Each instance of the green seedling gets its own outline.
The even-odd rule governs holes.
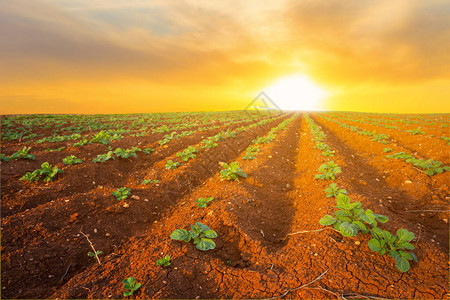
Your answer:
[[[82,160],[73,155],[69,155],[71,156],[68,156],[64,158],[63,159],[63,163],[69,165],[78,164],[82,163]]]
[[[133,293],[141,287],[141,283],[136,283],[135,279],[132,277],[130,277],[124,280],[123,281],[125,292],[122,294],[126,297],[133,295]]]
[[[53,149],[49,148],[50,149],[45,149],[46,152],[58,152],[63,150],[67,147],[64,146],[62,147]]]
[[[379,228],[374,228],[372,231],[373,238],[368,242],[368,247],[373,251],[377,252],[381,255],[388,254],[395,259],[397,269],[402,272],[406,272],[410,269],[410,265],[409,260],[415,260],[417,263],[417,257],[411,252],[409,253],[404,250],[412,250],[416,248],[410,243],[408,243],[414,239],[414,234],[406,229],[398,229],[395,236],[387,231],[383,230]]]
[[[378,222],[384,223],[389,220],[387,216],[375,214],[369,209],[364,211],[360,202],[357,201],[350,204],[350,199],[347,195],[339,194],[336,198],[337,204],[336,208],[340,209],[334,213],[334,216],[328,215],[324,216],[319,222],[321,225],[326,226],[333,225],[336,230],[340,231],[341,234],[346,237],[352,237],[357,235],[359,231],[364,233],[368,233],[370,228],[366,225],[373,227],[377,227]]]
[[[223,166],[224,169],[220,171],[220,174],[222,178],[222,180],[238,180],[239,182],[239,177],[243,177],[246,178],[248,174],[244,172],[240,167],[238,163],[239,162],[233,162],[228,165],[227,163],[224,163]]]
[[[257,146],[252,145],[247,148],[245,156],[244,155],[243,159],[256,159],[256,153],[260,151],[259,147]]]
[[[391,148],[384,148],[383,151],[385,153],[389,153],[393,151],[393,149]]]
[[[9,157],[8,158],[5,154],[1,153],[3,154],[0,154],[0,161],[3,161],[8,162],[10,160]]]
[[[198,206],[198,207],[203,208],[207,207],[209,202],[215,199],[212,197],[210,197],[204,198],[201,197],[197,199],[196,202]]]
[[[418,128],[411,130],[406,130],[406,132],[408,132],[412,134],[412,135],[425,134],[425,132],[421,130],[421,127],[418,127]]]
[[[181,152],[179,152],[175,155],[179,157],[180,157],[182,161],[186,162],[190,159],[194,159],[196,156],[195,152],[196,153],[198,153],[198,150],[195,148],[191,146],[189,146],[189,147]]]
[[[159,180],[156,180],[146,179],[144,180],[143,180],[141,184],[145,185],[150,183],[153,184],[159,183]]]
[[[155,149],[150,148],[146,148],[142,150],[144,154],[148,155],[152,153],[153,152],[155,152]]]
[[[203,143],[205,148],[214,148],[218,146],[218,144],[214,142],[214,140],[207,139],[201,142]]]
[[[53,166],[47,162],[45,162],[41,164],[41,168],[36,170],[31,173],[32,172],[28,172],[19,180],[27,180],[30,182],[34,181],[38,181],[41,177],[41,176],[45,177],[42,179],[46,182],[49,182],[53,180],[53,179],[58,173],[62,173],[63,171],[56,166]]]
[[[333,180],[335,179],[335,175],[340,173],[342,172],[340,167],[332,161],[330,161],[325,164],[322,164],[319,168],[319,172],[323,173],[315,175],[315,178],[322,180],[326,179],[327,180]]]
[[[178,162],[174,162],[171,160],[167,161],[167,162],[165,166],[166,169],[176,169],[179,165],[180,167],[180,163]]]
[[[116,191],[112,192],[113,197],[114,196],[120,201],[125,199],[131,194],[130,189],[131,188],[122,187],[120,189],[119,187]]]
[[[83,138],[83,139],[73,144],[74,147],[77,147],[85,145],[91,143],[85,138]]]
[[[93,252],[88,252],[88,256],[91,257],[99,258],[97,257],[100,255],[104,253],[101,251],[96,251],[95,253]]]
[[[169,254],[168,256],[167,254],[166,256],[158,260],[157,263],[158,266],[167,266],[171,265],[170,258]]]
[[[100,162],[102,163],[106,161],[111,159],[115,160],[115,158],[113,152],[114,151],[109,151],[105,154],[101,154],[97,155],[97,158],[93,159],[94,164],[95,163]]]
[[[33,160],[35,159],[35,155],[31,154],[29,154],[29,149],[30,151],[31,147],[26,147],[26,146],[21,150],[19,150],[13,154],[8,158],[13,159],[24,159]]]
[[[192,238],[194,244],[195,244],[197,249],[204,251],[210,250],[211,249],[215,249],[216,245],[212,238],[216,238],[218,236],[216,232],[212,230],[206,225],[196,221],[196,225],[191,225],[191,230],[187,231],[184,229],[177,229],[172,232],[170,236],[173,240],[189,242]]]
[[[128,159],[126,158],[134,157],[132,158],[137,158],[137,156],[136,152],[141,150],[135,147],[134,147],[131,149],[127,149],[117,148],[114,150],[114,154],[118,157]]]
[[[347,191],[344,189],[340,189],[337,185],[336,183],[331,183],[328,188],[327,187],[324,191],[328,194],[325,195],[328,197],[336,197],[340,194],[347,194]]]
[[[385,134],[374,134],[372,138],[372,140],[376,141],[383,144],[388,144],[389,140],[388,142],[389,136]]]

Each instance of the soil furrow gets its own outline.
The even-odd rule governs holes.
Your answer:
[[[418,225],[418,219],[416,215],[406,211],[414,208],[416,202],[427,202],[431,200],[431,196],[420,199],[413,198],[408,194],[396,188],[392,188],[384,179],[384,175],[369,163],[365,157],[361,156],[347,144],[342,141],[329,127],[315,117],[313,117],[317,123],[321,125],[326,135],[330,146],[338,151],[344,158],[347,163],[345,167],[347,174],[355,174],[356,176],[350,178],[352,189],[356,193],[368,196],[371,202],[373,207],[379,206],[377,199],[382,201],[382,205],[392,212],[399,219],[408,221],[411,225],[409,229],[415,231]],[[435,235],[442,249],[448,251],[448,244],[449,240],[447,227],[443,223],[436,215],[430,215],[425,218],[420,218],[420,224],[425,228],[430,239]],[[385,201],[388,199],[392,199],[392,201]]]

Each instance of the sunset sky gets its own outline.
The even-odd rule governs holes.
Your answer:
[[[282,87],[288,78],[303,78],[323,91],[322,100],[314,100],[313,109],[405,113],[450,113],[450,3],[445,0],[353,0],[280,0],[274,1],[148,0],[0,0],[0,114],[33,113],[115,113],[224,110],[244,109],[260,92]],[[306,89],[293,89],[292,84],[285,89],[299,95],[297,101],[312,104]]]

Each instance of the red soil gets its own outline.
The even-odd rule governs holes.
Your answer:
[[[314,179],[318,167],[329,159],[322,156],[311,140],[312,136],[302,115],[298,113],[285,131],[281,131],[274,142],[261,146],[255,160],[243,160],[245,150],[256,136],[264,136],[286,116],[221,142],[218,147],[201,152],[184,167],[172,171],[163,169],[167,158],[190,145],[194,145],[216,132],[201,133],[172,143],[147,156],[139,152],[138,159],[109,161],[102,164],[87,162],[77,166],[69,166],[56,182],[31,185],[17,179],[26,171],[33,171],[43,160],[32,162],[15,161],[2,164],[2,298],[123,298],[123,279],[132,276],[143,285],[131,298],[265,298],[281,296],[299,298],[328,298],[340,296],[347,298],[367,296],[389,298],[445,298],[449,296],[448,253],[448,213],[410,213],[428,206],[448,205],[448,172],[431,178],[425,177],[409,165],[395,160],[385,161],[381,146],[319,117],[314,118],[327,135],[327,144],[336,152],[333,158],[343,169],[334,182],[347,189],[352,200],[361,202],[363,206],[391,218],[384,228],[393,232],[404,227],[416,235],[414,242],[419,263],[413,263],[409,272],[402,273],[397,270],[391,257],[382,257],[367,248],[368,236],[360,234],[354,238],[345,238],[330,228],[323,229],[318,222],[321,217],[334,211],[335,199],[325,197],[324,190],[330,183]],[[193,244],[170,240],[170,233],[177,228],[186,228],[198,221],[217,231],[216,249],[203,252],[196,249]],[[222,181],[218,173],[221,168],[219,162],[237,161],[249,177],[239,181]],[[135,197],[118,202],[110,193],[120,186],[130,186]],[[86,146],[77,149],[77,157],[91,159],[105,150]],[[91,246],[79,230],[87,234],[97,250],[102,250],[101,265],[86,255]],[[399,168],[408,174],[417,190],[411,192],[400,179]],[[211,196],[215,198],[206,209],[197,207],[195,199]],[[172,266],[158,267],[155,262],[166,254],[170,255]],[[143,177],[161,180],[157,185],[140,186]],[[137,145],[140,138],[130,138],[127,144],[113,147],[129,147]],[[69,153],[65,152],[48,155],[58,162]],[[149,137],[140,147],[146,147],[158,140]]]

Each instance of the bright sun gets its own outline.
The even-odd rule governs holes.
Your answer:
[[[293,75],[291,76],[285,77],[279,80],[265,89],[264,91],[269,98],[282,110],[299,110],[308,111],[319,110],[322,108],[321,101],[326,97],[326,92],[305,75]]]

